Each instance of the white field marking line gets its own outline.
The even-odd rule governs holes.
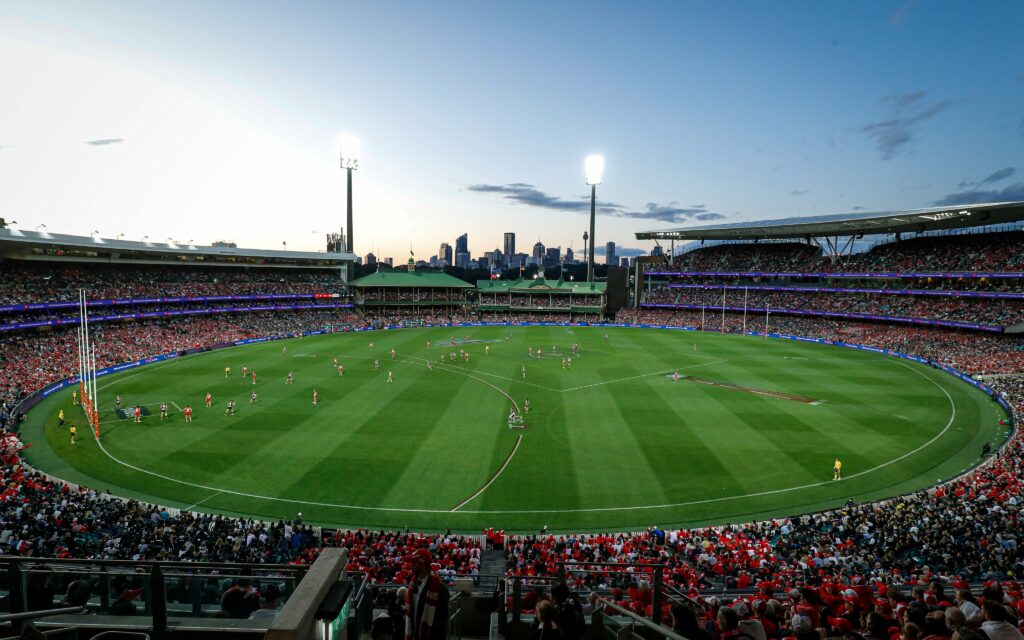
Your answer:
[[[184,509],[185,511],[189,511],[215,497],[225,492],[222,491],[218,491],[212,494],[201,500],[189,506]]]
[[[562,393],[620,382],[649,376],[670,374],[676,371],[686,370],[728,362],[724,359],[699,364],[682,367],[675,369],[664,370],[611,380],[565,389],[560,391]]]
[[[492,485],[508,466],[518,449],[523,437],[522,435],[518,435],[516,441],[512,450],[501,467],[497,471],[486,484],[485,484],[472,495],[464,500],[448,511],[455,512],[482,494],[487,488]]]
[[[143,368],[145,370],[139,372],[113,381],[98,387],[97,391],[104,390],[116,384],[118,384],[124,381],[158,369],[177,364],[180,361],[176,358],[173,362],[171,362],[150,367],[145,365]]]
[[[439,363],[414,356],[402,356],[407,360],[417,360],[425,364],[428,362],[444,370],[468,376],[495,388],[497,388],[472,374],[485,375],[509,382],[518,383],[527,385],[553,392],[558,392],[559,390],[541,385],[496,375],[484,372],[474,371],[472,373],[465,371],[460,367],[443,363]]]
[[[465,372],[455,368],[449,368],[445,365],[438,365],[443,370],[444,370],[462,375],[476,380],[490,387],[505,396],[514,406],[517,413],[520,413],[520,409],[516,402],[509,394],[490,383],[467,372]],[[409,360],[420,359],[411,356],[406,356],[405,359]],[[430,361],[422,360],[425,363]]]
[[[176,402],[172,401],[170,401],[170,404],[174,406],[177,410],[179,412],[183,412],[183,410]]]
[[[607,511],[630,511],[688,506],[778,494],[826,485],[866,475],[900,461],[915,454],[934,443],[950,429],[956,417],[956,409],[954,401],[946,389],[931,378],[902,362],[896,362],[923,377],[943,391],[952,406],[952,414],[946,426],[932,439],[913,450],[897,458],[867,470],[849,476],[839,481],[830,480],[794,487],[740,495],[668,504],[636,506],[565,509],[531,510],[481,510],[456,512],[464,514],[528,514],[602,512]],[[353,510],[410,513],[454,513],[446,509],[419,509],[392,507],[374,507],[326,503],[291,499],[248,493],[188,482],[153,472],[122,461],[108,452],[100,440],[96,440],[98,445],[105,455],[115,462],[138,472],[183,485],[245,497],[285,503]]]

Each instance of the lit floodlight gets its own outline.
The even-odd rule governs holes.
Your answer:
[[[340,168],[352,170],[358,169],[362,150],[361,143],[359,139],[349,134],[344,134],[339,136],[340,158]]]
[[[585,160],[585,167],[586,183],[589,185],[596,185],[601,183],[604,166],[604,160],[603,156],[597,155],[590,155]]]

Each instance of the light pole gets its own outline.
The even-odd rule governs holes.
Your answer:
[[[352,177],[353,171],[358,169],[361,156],[361,143],[359,139],[349,134],[344,134],[339,138],[340,154],[340,167],[346,170],[347,176],[347,217],[346,240],[346,252],[352,254],[354,249],[353,232],[353,210],[352,187]],[[351,280],[354,275],[354,264],[350,262],[348,270],[348,279]]]
[[[588,282],[592,283],[595,281],[594,266],[595,219],[596,211],[596,186],[601,183],[602,176],[604,165],[604,160],[603,156],[597,155],[590,155],[585,160],[585,167],[586,183],[591,186],[590,239],[590,247],[588,263]]]

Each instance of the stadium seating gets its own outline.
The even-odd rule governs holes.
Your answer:
[[[894,586],[942,584],[947,590],[977,579],[1004,585],[1001,596],[992,591],[986,600],[1016,605],[1021,597],[1016,584],[1004,583],[1024,570],[1019,540],[1024,452],[1017,436],[973,472],[941,486],[892,500],[848,506],[838,511],[728,526],[681,530],[652,529],[638,533],[510,536],[490,530],[483,536],[376,531],[324,531],[295,522],[274,523],[168,511],[48,480],[22,463],[14,409],[22,397],[45,384],[74,373],[72,330],[0,335],[0,422],[4,431],[0,460],[4,488],[0,500],[0,552],[28,556],[308,563],[324,545],[348,547],[350,571],[364,571],[376,582],[402,582],[409,573],[403,559],[413,547],[433,550],[436,570],[446,576],[478,573],[483,541],[505,549],[509,577],[556,576],[563,561],[572,588],[604,590],[632,609],[649,616],[652,600],[642,587],[652,573],[643,565],[666,564],[666,582],[694,596],[725,588],[753,588],[757,593],[733,608],[742,625],[759,618],[768,638],[806,637],[805,624],[845,630],[847,623],[829,624],[828,617],[847,619],[852,630],[863,630],[869,608],[884,617],[885,633],[909,620],[942,636],[942,629],[917,614],[954,597],[923,594],[920,608],[901,600]],[[974,332],[771,314],[771,331],[865,344],[916,355],[975,374],[1002,374],[990,383],[1019,413],[1024,406],[1024,341]],[[227,320],[216,316],[97,325],[95,337],[105,366],[162,352],[187,350],[251,337],[281,335],[343,322],[364,327],[415,321],[433,323],[471,319],[400,312],[364,317],[323,310],[286,313],[254,312]],[[184,295],[182,287],[211,294],[266,291],[274,282],[215,282],[200,273],[163,276],[167,283],[152,286],[117,270],[79,268],[49,271],[35,266],[0,285],[0,299],[13,303],[66,299],[66,288],[86,284],[105,295]],[[942,317],[1004,323],[1014,311],[994,303],[970,304],[942,299],[920,308],[920,297],[907,297],[915,302],[899,310],[914,317]],[[948,268],[965,268],[955,252],[938,241],[887,252],[872,263],[889,265],[941,255]],[[644,310],[620,313],[619,322],[700,326],[699,310]],[[715,250],[717,265],[732,265],[753,255],[761,269],[808,259],[805,249],[776,248],[734,259],[727,250]],[[1008,268],[1018,263],[1014,241],[979,238],[974,265],[992,257]],[[765,304],[799,304],[801,308],[833,308],[830,295],[786,292],[759,292]],[[718,638],[728,637],[731,613],[717,625],[712,622],[725,602],[695,600],[696,614]],[[972,629],[987,617],[994,634],[1000,613],[989,607],[982,613],[960,604]],[[328,283],[298,278],[283,285],[289,290],[307,292]],[[878,294],[836,294],[872,310]],[[749,316],[747,331],[764,331],[764,317]],[[728,314],[725,331],[740,331],[742,318]],[[629,570],[593,566],[601,561],[630,563]],[[717,303],[715,291],[693,290]],[[720,316],[707,328],[720,331]],[[499,318],[530,321],[530,315]],[[62,277],[60,288],[46,283]],[[823,618],[816,602],[829,609]],[[679,295],[673,289],[656,295]]]

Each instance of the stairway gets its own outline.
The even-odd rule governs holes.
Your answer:
[[[499,580],[505,575],[506,565],[506,556],[504,550],[486,550],[482,552],[479,573],[479,583],[478,590],[486,592],[493,592],[496,588]]]

